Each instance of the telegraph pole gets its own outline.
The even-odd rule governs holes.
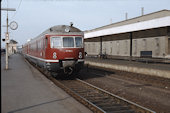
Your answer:
[[[5,40],[6,44],[6,65],[5,69],[8,70],[8,45],[10,41],[9,39],[8,26],[9,28],[8,19],[8,11],[16,11],[16,9],[12,8],[1,8],[1,10],[7,11],[7,17],[6,22],[7,26],[6,24],[7,30],[6,28],[7,32],[6,30],[6,36]]]

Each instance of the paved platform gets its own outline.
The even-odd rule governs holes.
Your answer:
[[[1,55],[1,87],[2,95],[1,99],[2,99],[1,103],[2,113],[92,113],[91,111],[71,97],[62,90],[56,86],[45,77],[38,71],[24,60],[22,56],[18,54],[15,54],[9,57],[9,70],[5,70],[5,55]]]
[[[85,64],[92,65],[90,66],[95,66],[103,68],[113,69],[125,71],[137,73],[149,75],[162,77],[166,78],[170,78],[170,64],[153,63],[146,63],[133,61],[121,60],[105,59],[96,58],[92,57],[89,57],[85,58]]]

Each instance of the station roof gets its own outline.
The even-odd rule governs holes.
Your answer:
[[[17,44],[18,42],[12,39],[10,41],[11,44]]]
[[[109,35],[123,33],[136,31],[149,29],[162,27],[169,26],[170,26],[170,10],[162,10],[160,11],[144,15],[130,19],[115,23],[104,26],[94,29],[87,31],[85,31],[84,37],[87,38],[91,38],[96,37]]]

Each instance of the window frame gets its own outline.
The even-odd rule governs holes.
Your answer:
[[[63,46],[63,38],[60,36],[51,36],[50,39],[50,48],[53,48],[53,49],[58,48],[62,48]],[[52,38],[57,38],[55,37],[60,37],[61,41],[61,46],[57,47],[52,46],[54,47],[52,47],[51,44],[52,44],[51,41],[52,43]]]
[[[74,38],[75,44],[75,48],[83,48],[84,46],[83,41],[83,37],[79,36],[75,36]],[[81,47],[77,47],[76,42],[76,38],[81,38],[81,42],[82,46]]]
[[[61,48],[83,48],[84,47],[84,43],[83,36],[51,36],[50,39],[50,48],[54,49]],[[61,44],[62,46],[54,48],[51,46],[51,38],[55,38],[53,37],[60,37],[61,39]],[[70,37],[71,38],[72,37],[74,42],[74,46],[72,47],[64,47],[63,38],[66,37]],[[82,38],[82,46],[80,47],[76,47],[76,37],[78,37]]]
[[[63,44],[62,42],[63,46],[61,47],[66,48],[75,48],[75,38],[72,36],[64,36],[63,38],[62,36],[62,40]],[[73,47],[64,47],[64,38],[72,38],[73,40]]]

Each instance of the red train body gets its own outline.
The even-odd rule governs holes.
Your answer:
[[[79,72],[82,67],[83,67],[84,63],[84,54],[83,39],[84,35],[83,32],[76,28],[72,26],[62,25],[58,25],[60,26],[55,26],[48,29],[41,34],[37,37],[33,39],[26,43],[23,47],[23,53],[26,58],[37,65],[38,66],[47,70],[56,75],[57,74],[64,76],[64,75],[75,76],[77,72]]]

